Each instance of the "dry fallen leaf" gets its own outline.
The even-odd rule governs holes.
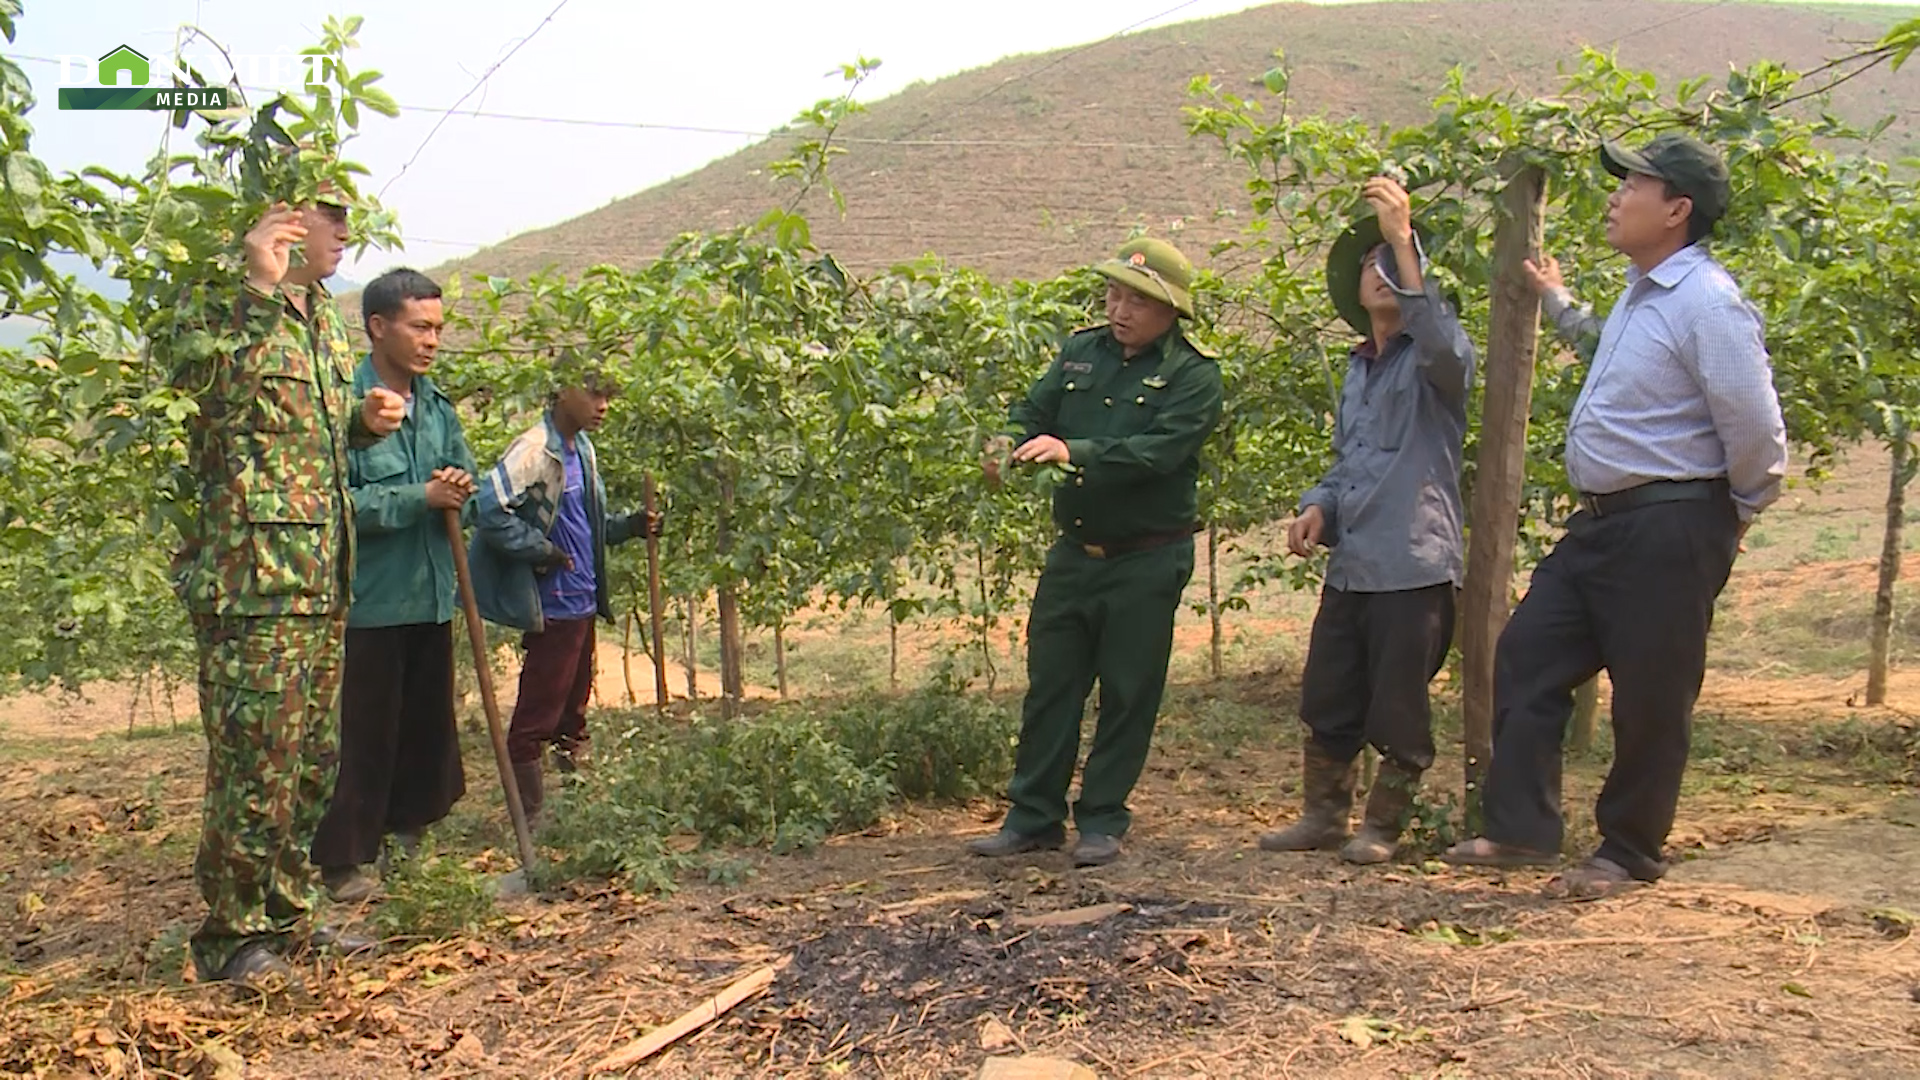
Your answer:
[[[481,1063],[486,1059],[486,1052],[483,1043],[471,1033],[463,1033],[455,1042],[444,1058],[448,1062],[469,1065]]]
[[[246,1074],[245,1063],[241,1055],[230,1047],[217,1042],[208,1042],[197,1047],[199,1061],[194,1073],[196,1080],[243,1080]]]

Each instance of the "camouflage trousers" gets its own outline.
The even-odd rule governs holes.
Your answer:
[[[306,854],[330,796],[338,759],[338,708],[346,620],[343,614],[323,616],[242,617],[195,616],[201,714],[209,748],[202,837],[195,861],[196,880],[209,912],[192,939],[193,956],[202,977],[213,977],[248,940],[267,939],[281,946],[306,936],[321,896]]]

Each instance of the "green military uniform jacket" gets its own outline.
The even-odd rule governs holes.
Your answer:
[[[1070,337],[1049,369],[1010,413],[1024,439],[1050,433],[1068,446],[1070,479],[1055,489],[1052,516],[1067,537],[1079,543],[1102,544],[1190,529],[1196,522],[1200,448],[1220,418],[1224,401],[1219,366],[1187,341],[1177,326],[1129,360],[1107,326],[1081,330]]]
[[[347,449],[375,442],[349,389],[352,351],[335,300],[318,284],[308,292],[311,318],[304,321],[279,288],[271,296],[246,288],[238,302],[212,314],[223,322],[219,332],[241,337],[240,348],[184,365],[173,373],[174,387],[192,395],[199,408],[187,431],[188,462],[198,490],[175,562],[175,586],[193,615],[236,617],[335,615],[347,605],[354,547],[349,517]]]
[[[367,448],[349,450],[348,484],[359,542],[349,627],[370,628],[451,622],[457,601],[457,580],[443,512],[427,505],[426,484],[435,470],[451,465],[479,478],[454,405],[426,375],[413,379],[411,412],[399,431]],[[354,372],[353,396],[362,397],[381,381],[369,355]],[[472,521],[475,503],[471,498],[462,509],[463,520]]]

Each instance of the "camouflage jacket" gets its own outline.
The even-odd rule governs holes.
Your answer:
[[[212,307],[208,330],[216,336],[241,339],[238,348],[180,362],[173,373],[173,386],[195,398],[199,413],[190,423],[186,449],[195,492],[175,562],[175,586],[191,614],[226,616],[318,615],[343,613],[349,602],[353,544],[346,450],[379,441],[366,427],[351,389],[353,352],[335,300],[317,284],[310,293],[311,319],[303,319],[280,290],[269,296],[247,288],[237,303]]]

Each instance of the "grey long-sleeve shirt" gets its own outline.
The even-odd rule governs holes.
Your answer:
[[[1727,478],[1743,522],[1778,498],[1788,462],[1784,426],[1763,337],[1762,318],[1729,275],[1699,244],[1675,253],[1650,272],[1628,269],[1628,289],[1599,329],[1599,343],[1569,424],[1566,452],[1568,477],[1578,492],[1607,494],[1654,481]],[[1573,342],[1594,333],[1598,319],[1574,305],[1564,288],[1545,297],[1545,310],[1563,338]]]
[[[1359,592],[1401,591],[1463,580],[1463,510],[1459,484],[1468,395],[1474,375],[1475,349],[1430,277],[1421,293],[1401,290],[1390,273],[1387,280],[1399,298],[1404,328],[1376,357],[1370,342],[1353,350],[1335,424],[1335,464],[1319,483],[1302,497],[1299,507],[1319,506],[1326,519],[1322,540],[1332,548],[1325,582],[1334,589]]]

